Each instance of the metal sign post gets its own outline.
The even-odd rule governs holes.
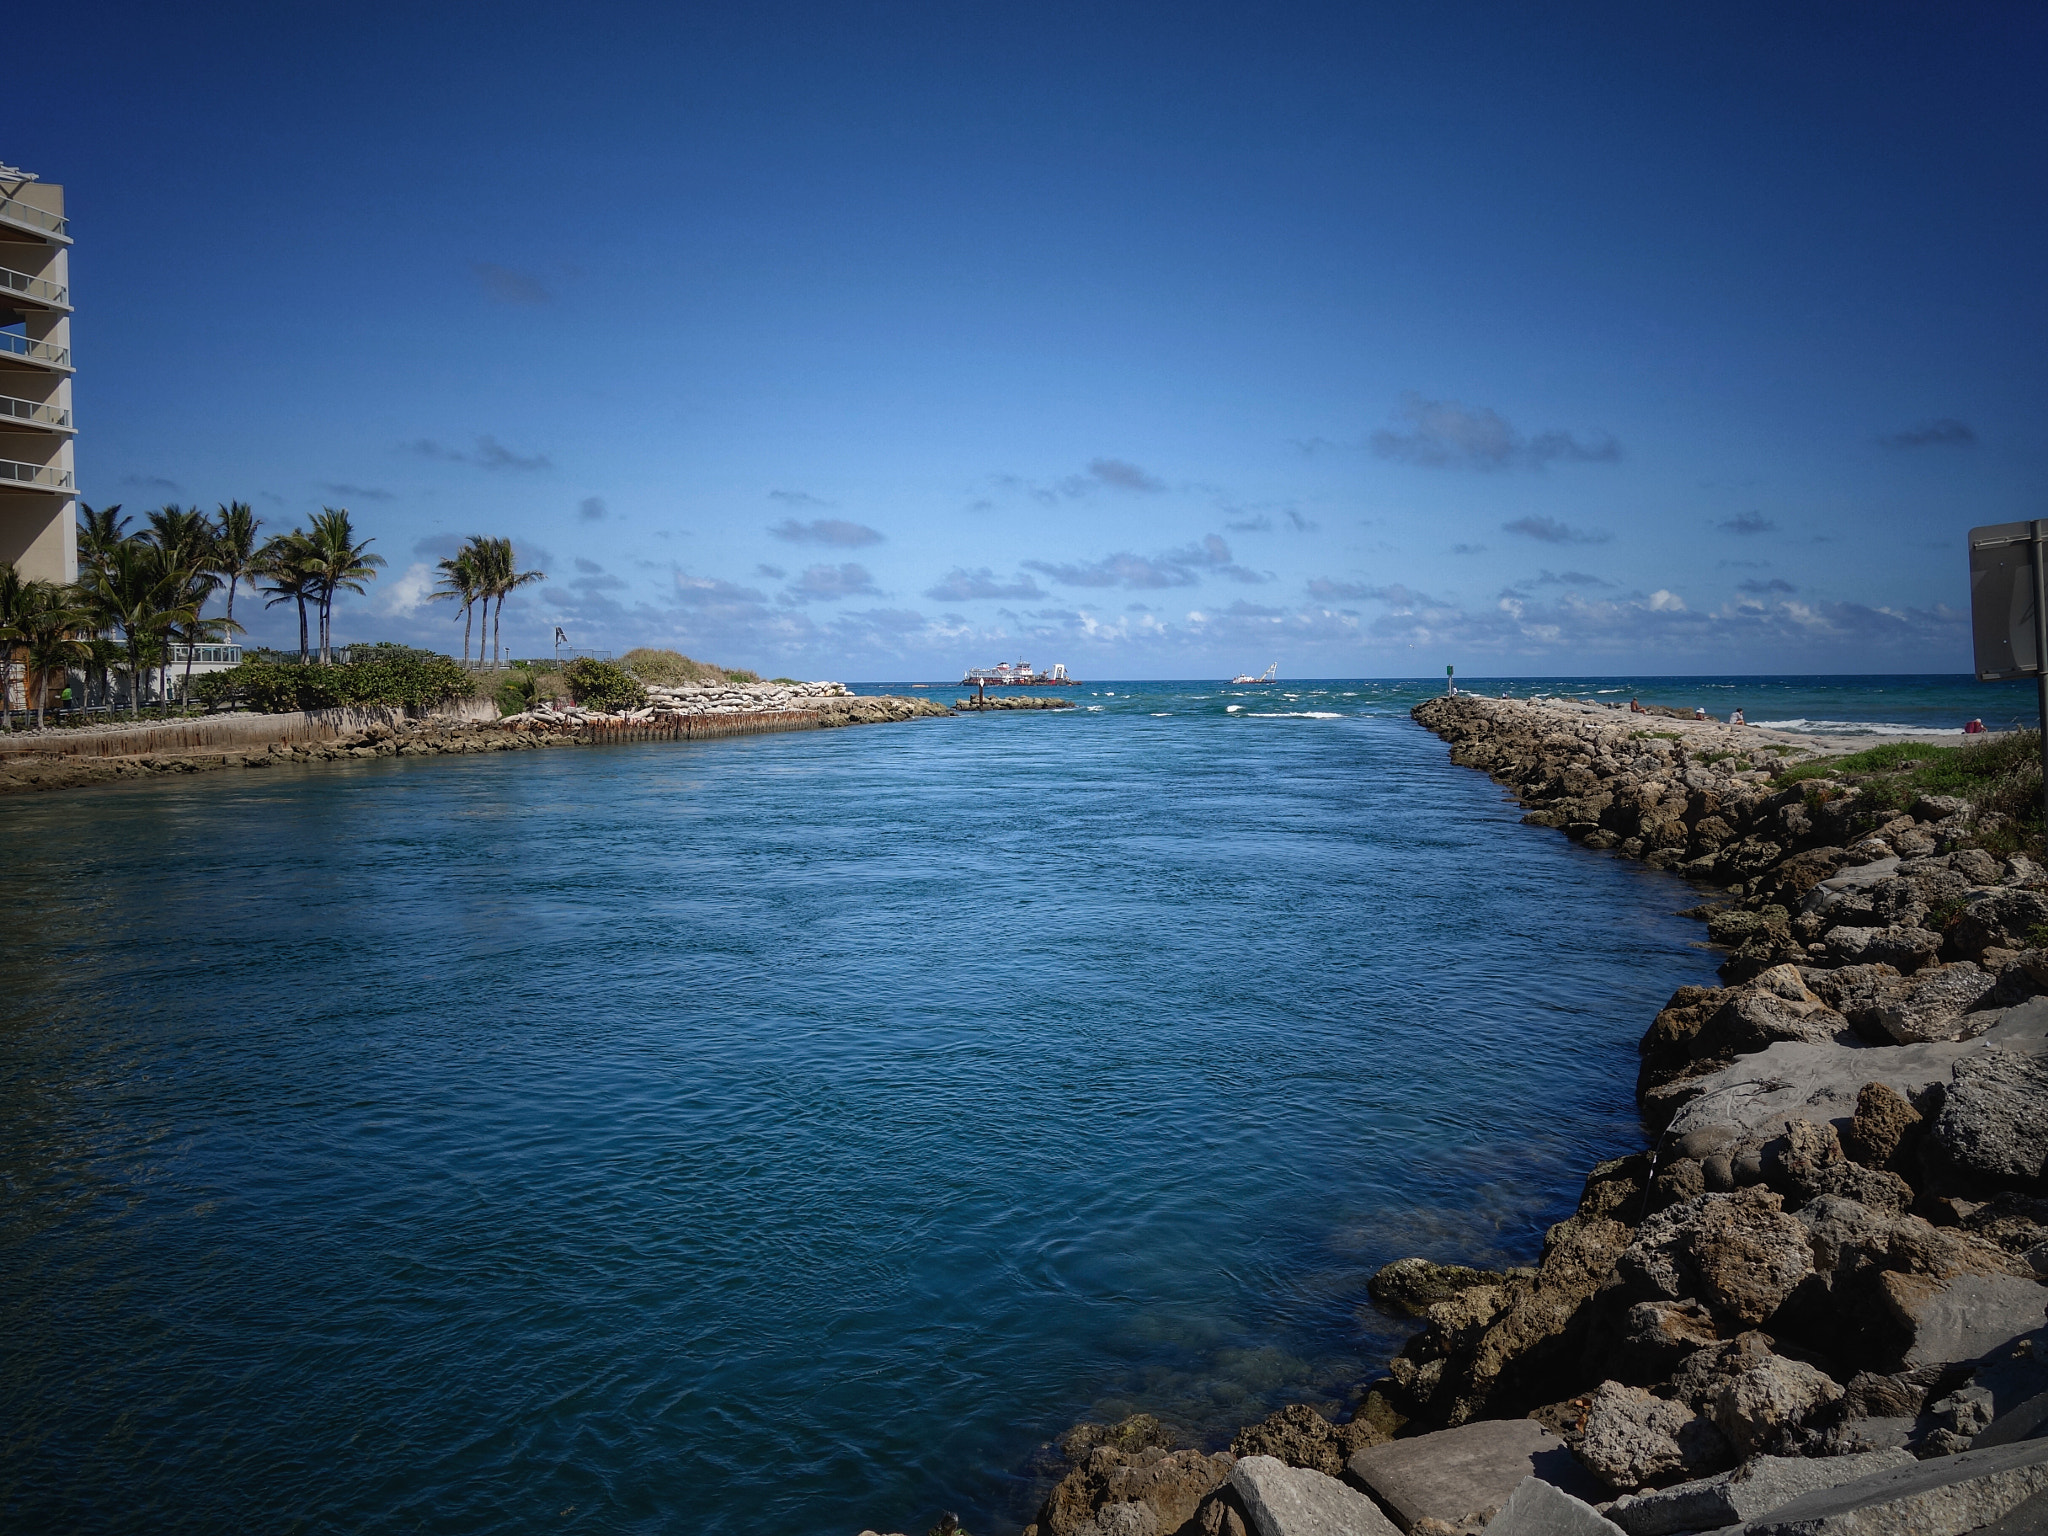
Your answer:
[[[1455,696],[1454,667],[1447,664],[1446,668],[1447,686],[1447,693],[1451,696]]]
[[[2042,809],[2044,829],[2048,829],[2048,519],[1972,528],[1969,543],[1974,661],[1978,678],[1986,682],[2030,675],[2036,679],[2043,765]]]

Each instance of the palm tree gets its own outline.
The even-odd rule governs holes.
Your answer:
[[[226,621],[232,629],[234,599],[240,580],[250,579],[253,590],[256,571],[256,535],[262,524],[247,503],[235,502],[218,507],[213,533],[212,569],[218,575],[226,578]]]
[[[273,607],[287,601],[295,602],[298,610],[300,637],[300,663],[310,661],[307,604],[317,597],[319,577],[313,552],[306,534],[296,528],[287,533],[275,535],[262,546],[256,558],[255,574],[260,590],[273,594],[265,607]]]
[[[363,594],[363,582],[374,578],[376,569],[386,565],[384,558],[367,552],[373,538],[356,543],[348,510],[323,507],[321,514],[313,520],[308,538],[319,572],[320,653],[323,664],[332,660],[331,614],[334,597],[340,590]]]
[[[217,550],[214,523],[198,509],[169,505],[147,514],[149,530],[145,536],[159,551],[168,590],[162,636],[165,643],[162,695],[168,701],[169,642],[174,628],[183,627],[176,637],[186,648],[183,688],[188,693],[203,607],[220,584],[215,571]]]
[[[44,726],[50,672],[67,672],[72,665],[89,662],[93,651],[88,639],[92,615],[82,606],[77,588],[46,581],[31,581],[22,584],[16,626],[26,646],[27,677],[36,681],[36,728]]]
[[[470,547],[466,545],[457,555],[437,562],[440,584],[429,595],[431,599],[458,601],[465,624],[463,662],[468,663],[473,609],[481,594],[480,581]]]
[[[99,510],[81,503],[78,530],[79,557],[82,564],[96,566],[103,563],[108,551],[124,540],[129,519],[121,515],[120,504]]]
[[[162,549],[139,539],[124,539],[106,548],[103,560],[86,573],[84,596],[93,618],[103,627],[119,628],[128,658],[132,714],[139,718],[144,654],[170,624],[182,618],[175,574]]]
[[[508,538],[472,540],[480,547],[480,561],[487,615],[491,617],[492,632],[493,670],[498,670],[500,663],[499,627],[505,598],[518,588],[546,579],[543,571],[518,572],[512,541]],[[494,597],[497,605],[495,616],[490,616],[488,604]]]

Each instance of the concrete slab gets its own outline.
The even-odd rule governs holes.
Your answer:
[[[1997,1418],[1972,1440],[1971,1450],[1986,1449],[2048,1435],[2048,1391],[2019,1404]]]
[[[1532,1419],[1482,1420],[1456,1428],[1393,1441],[1356,1452],[1346,1466],[1350,1477],[1373,1492],[1391,1510],[1403,1530],[1411,1529],[1418,1520],[1430,1517],[1453,1525],[1475,1516],[1483,1518],[1500,1509],[1524,1479],[1533,1476],[1589,1502],[1606,1499],[1607,1491],[1584,1469],[1557,1435]]]
[[[1484,1536],[1624,1536],[1620,1529],[1588,1504],[1533,1476],[1524,1478],[1511,1494],[1498,1515],[1486,1526]]]
[[[1916,1465],[1915,1457],[1902,1448],[1820,1458],[1759,1457],[1727,1473],[1616,1501],[1606,1516],[1631,1536],[1668,1536],[1740,1524],[1774,1511],[1802,1495],[1852,1482],[1893,1468]]]
[[[2048,1441],[2023,1441],[2016,1444],[1934,1458],[1803,1496],[1742,1527],[1748,1536],[1963,1536],[2004,1518],[2048,1487]]]
[[[1399,1536],[1398,1529],[1367,1496],[1332,1477],[1310,1469],[1290,1467],[1273,1457],[1253,1456],[1237,1460],[1228,1479],[1246,1508],[1257,1536]]]

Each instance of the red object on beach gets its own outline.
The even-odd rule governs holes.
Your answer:
[[[1965,734],[1980,734],[1985,732],[1985,728],[1981,719],[1973,718],[1964,725],[1963,730]]]

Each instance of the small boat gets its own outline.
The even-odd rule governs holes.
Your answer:
[[[1277,661],[1261,675],[1241,674],[1229,680],[1232,686],[1260,686],[1274,683],[1277,679]]]

